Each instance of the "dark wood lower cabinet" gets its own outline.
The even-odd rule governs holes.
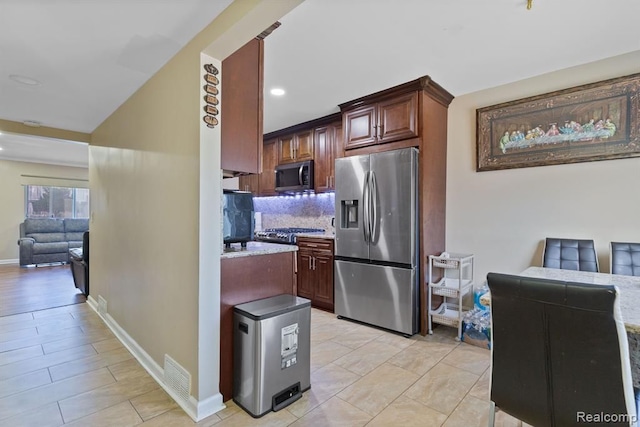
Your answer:
[[[294,262],[295,252],[286,252],[281,253],[230,258],[221,258],[221,317],[220,326],[221,330],[220,353],[220,391],[225,402],[233,397],[233,309],[235,305],[281,294],[295,294],[295,277]]]
[[[298,265],[297,280],[298,284],[297,289],[297,295],[301,297],[313,300],[314,288],[313,284],[314,280],[313,269],[312,270],[313,254],[310,250],[300,249],[298,253]]]
[[[328,254],[321,252],[317,252],[314,258],[314,271],[317,278],[314,291],[314,299],[318,307],[326,309],[333,312],[334,308],[334,262],[333,254]]]
[[[298,256],[297,287],[297,295],[311,300],[311,306],[332,312],[334,311],[334,289],[333,240],[304,237],[298,237],[297,242],[299,247]]]

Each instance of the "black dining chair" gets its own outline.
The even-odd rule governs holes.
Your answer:
[[[567,282],[494,273],[488,273],[487,280],[491,295],[491,376],[489,426],[493,426],[496,408],[533,426],[558,426],[589,425],[594,416],[608,414],[612,417],[606,425],[635,426],[636,408],[631,372],[627,336],[618,305],[617,287]]]
[[[597,256],[593,240],[585,240],[554,238],[546,238],[543,256],[543,267],[582,271],[599,272],[599,268]]]
[[[640,243],[610,242],[610,271],[612,274],[616,274],[632,276],[640,276]]]
[[[89,230],[83,233],[83,244],[82,248],[74,248],[69,251],[69,255],[73,280],[76,288],[77,288],[88,297],[89,293],[89,235]]]

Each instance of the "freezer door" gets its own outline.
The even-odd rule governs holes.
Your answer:
[[[371,191],[373,203],[372,214],[372,242],[370,246],[370,257],[372,261],[383,261],[414,265],[418,265],[417,260],[418,227],[417,220],[418,205],[417,200],[417,150],[413,148],[399,150],[379,153],[371,155]]]
[[[405,269],[401,268],[337,260],[335,264],[335,314],[344,317],[360,321],[409,335],[417,334],[418,328],[418,289],[417,268]]]
[[[336,230],[335,237],[335,256],[369,259],[369,249],[367,228],[368,208],[366,201],[366,187],[369,171],[370,159],[367,155],[336,159],[335,164],[336,188],[335,193]]]

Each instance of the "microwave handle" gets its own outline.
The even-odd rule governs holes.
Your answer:
[[[303,177],[302,179],[303,171],[303,166],[302,164],[299,168],[299,174],[298,172],[299,181],[299,185],[303,185]]]

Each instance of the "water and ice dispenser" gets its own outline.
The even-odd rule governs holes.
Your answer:
[[[340,200],[340,220],[339,224],[340,228],[358,228],[359,208],[358,199],[354,200]]]

